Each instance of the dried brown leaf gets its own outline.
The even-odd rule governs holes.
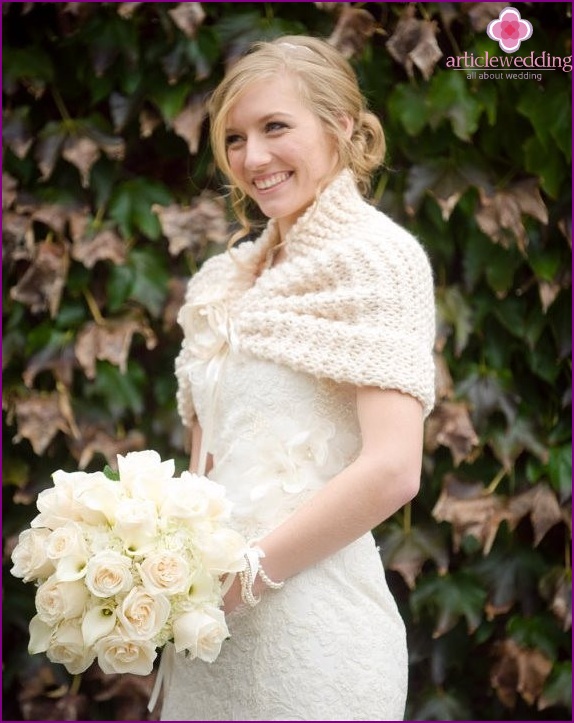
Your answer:
[[[504,189],[494,192],[489,192],[483,188],[479,188],[479,208],[475,212],[475,217],[480,229],[495,242],[507,248],[511,245],[513,236],[517,246],[524,254],[529,241],[522,220],[522,214],[531,216],[544,224],[548,224],[548,212],[540,193],[537,179],[527,179],[513,184]]]
[[[327,12],[335,12],[340,10],[344,7],[346,3],[340,2],[315,2],[314,5],[320,10]]]
[[[162,229],[163,234],[168,238],[170,254],[174,256],[185,250],[189,250],[196,255],[203,249],[208,242],[223,243],[228,239],[228,225],[225,214],[225,204],[223,199],[208,192],[204,192],[199,196],[193,199],[190,208],[184,208],[175,204],[164,206],[155,203],[151,208],[158,216]]]
[[[337,22],[337,23],[330,37],[328,38],[328,42],[339,50],[344,57],[351,58],[361,54],[369,38],[374,34],[376,26],[375,18],[365,9],[352,7],[344,3]]]
[[[572,578],[570,570],[559,567],[555,567],[541,579],[539,586],[540,593],[544,599],[549,602],[549,608],[560,622],[563,632],[572,628]]]
[[[194,156],[198,151],[202,125],[206,112],[205,100],[195,96],[174,119],[172,123],[175,132],[187,142],[190,153]]]
[[[100,158],[100,151],[98,145],[91,139],[85,136],[71,136],[66,139],[62,152],[63,158],[75,166],[80,172],[82,187],[87,188],[89,184],[90,171],[95,162]]]
[[[34,235],[31,218],[29,216],[16,213],[12,211],[5,211],[2,216],[2,251],[4,262],[11,263],[22,260],[31,262],[35,255],[35,251]]]
[[[17,433],[13,440],[16,444],[23,439],[29,439],[35,454],[39,456],[43,454],[59,430],[67,436],[73,436],[75,429],[75,423],[71,413],[69,402],[61,392],[42,393],[38,392],[13,400],[10,418],[15,414],[17,427]]]
[[[539,280],[538,283],[539,296],[543,311],[546,315],[548,309],[556,299],[562,288],[561,284],[557,282],[550,282],[543,280]]]
[[[200,2],[184,2],[178,4],[176,8],[167,11],[171,17],[175,25],[189,38],[194,38],[198,29],[202,24],[206,16],[204,11]]]
[[[62,147],[65,139],[65,132],[60,128],[49,131],[43,135],[37,143],[34,149],[34,157],[41,173],[42,180],[47,180],[51,175],[60,156]]]
[[[140,137],[147,138],[151,136],[158,125],[162,122],[160,116],[147,109],[143,109],[139,115]]]
[[[63,235],[70,210],[59,204],[42,204],[33,208],[31,216],[33,220],[44,224],[53,230],[59,235]]]
[[[508,639],[498,643],[495,648],[498,659],[491,671],[491,683],[502,703],[509,708],[514,708],[516,700],[516,693],[520,694],[525,701],[530,705],[534,704],[541,694],[546,680],[552,669],[552,662],[540,649],[529,649],[519,646],[514,640]]]
[[[452,377],[445,358],[441,353],[434,353],[435,369],[435,390],[437,402],[447,399],[452,399],[454,392],[454,386]]]
[[[534,532],[534,545],[537,546],[549,530],[555,525],[563,521],[563,513],[555,494],[546,484],[540,483],[534,487],[508,500],[508,509],[506,517],[511,529],[515,529],[522,518],[529,515]]]
[[[23,159],[27,154],[34,140],[30,132],[25,118],[19,115],[6,112],[3,117],[2,138],[3,142],[18,158]]]
[[[432,511],[433,517],[439,522],[449,522],[452,526],[454,551],[459,551],[463,536],[470,535],[474,537],[482,544],[484,555],[489,552],[496,536],[500,523],[504,519],[505,505],[505,499],[487,491],[480,483],[466,483],[462,482],[452,475],[447,475],[444,480],[442,491]]]
[[[118,2],[118,8],[117,12],[122,18],[127,19],[131,18],[135,11],[138,6],[142,4],[141,2]]]
[[[463,402],[441,401],[437,406],[428,420],[425,431],[425,445],[428,450],[433,451],[442,445],[450,448],[455,466],[459,465],[462,461],[470,459],[473,452],[479,441],[469,416],[468,405]]]
[[[79,437],[69,440],[69,445],[71,453],[78,462],[79,469],[85,469],[91,462],[95,454],[102,454],[112,469],[117,469],[117,454],[124,455],[132,451],[137,451],[145,449],[146,441],[145,435],[138,430],[130,430],[127,435],[120,437],[101,427],[93,424],[79,424]]]
[[[65,285],[70,261],[67,245],[62,242],[55,242],[48,240],[40,243],[36,257],[17,284],[11,288],[10,293],[11,298],[30,307],[32,313],[36,313],[49,310],[52,318],[57,315],[63,290]]]
[[[16,179],[6,172],[2,172],[2,210],[7,209],[11,207],[17,196],[17,191],[18,183]]]
[[[28,388],[32,388],[36,377],[40,373],[44,371],[50,371],[53,375],[56,381],[61,382],[65,387],[70,388],[72,384],[73,377],[73,373],[76,363],[73,346],[68,345],[62,348],[46,347],[30,358],[22,375],[23,381]]]
[[[171,277],[168,283],[168,294],[166,303],[163,310],[163,327],[164,331],[168,332],[176,326],[178,313],[184,303],[188,279],[176,277]]]
[[[392,57],[398,62],[404,66],[410,79],[414,77],[414,65],[420,70],[426,80],[431,77],[436,64],[443,54],[437,43],[436,36],[438,30],[436,22],[427,20],[422,20],[415,18],[415,4],[408,4],[405,9],[397,25],[393,34],[387,42],[387,48]]]
[[[96,372],[96,360],[106,360],[119,367],[122,374],[127,371],[127,362],[132,339],[135,333],[141,334],[144,338],[148,349],[153,349],[157,342],[154,332],[145,321],[132,317],[105,321],[105,325],[94,322],[90,322],[84,325],[77,336],[75,347],[76,356],[86,375],[90,379],[94,379]]]
[[[86,236],[73,242],[71,254],[74,259],[80,262],[88,268],[92,268],[98,261],[104,260],[108,260],[118,265],[122,265],[126,262],[127,252],[127,245],[115,231],[110,229],[105,229],[91,237]]]

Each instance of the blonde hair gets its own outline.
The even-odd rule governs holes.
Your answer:
[[[385,139],[382,126],[378,118],[367,109],[365,99],[360,91],[357,78],[350,64],[333,46],[322,40],[307,36],[283,36],[272,41],[255,43],[247,54],[232,66],[210,98],[209,107],[211,143],[216,163],[229,181],[232,207],[245,233],[251,229],[251,222],[248,216],[249,199],[234,180],[227,158],[226,141],[226,121],[231,108],[243,92],[254,83],[283,72],[289,73],[295,80],[303,102],[323,123],[327,131],[335,138],[338,154],[337,173],[344,168],[351,169],[362,195],[368,195],[372,172],[383,163],[385,151]],[[346,116],[353,121],[352,136],[348,138],[341,123],[341,118]]]

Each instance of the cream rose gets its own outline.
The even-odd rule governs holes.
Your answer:
[[[56,581],[53,576],[38,588],[35,599],[36,608],[39,618],[48,625],[55,625],[62,620],[76,617],[82,614],[88,599],[89,594],[82,582]]]
[[[207,662],[214,662],[218,656],[223,642],[229,635],[223,611],[217,608],[206,608],[202,610],[195,610],[184,613],[173,621],[174,644],[177,652],[186,650],[192,658],[196,657]]]
[[[103,472],[96,472],[89,475],[75,487],[73,497],[82,520],[92,525],[97,525],[109,523],[113,523],[115,518],[115,511],[121,495],[121,488],[118,482],[110,479]]]
[[[128,498],[121,501],[118,505],[116,511],[116,522],[113,528],[115,534],[122,539],[126,552],[133,554],[144,554],[150,546],[157,532],[157,513],[155,504],[151,500],[135,499]]]
[[[49,558],[53,560],[57,560],[69,556],[82,557],[87,555],[87,548],[80,523],[70,522],[65,525],[60,527],[52,531],[46,543],[46,553]]]
[[[161,551],[147,557],[139,567],[143,585],[151,595],[159,594],[172,595],[185,592],[189,589],[191,577],[190,567],[186,559],[179,553],[167,551]]]
[[[124,599],[117,611],[118,620],[125,630],[126,635],[129,639],[140,640],[145,639],[150,640],[158,634],[167,621],[170,611],[170,603],[164,595],[152,595],[140,585],[132,589]]]
[[[203,562],[208,571],[218,574],[224,574],[228,572],[238,572],[245,568],[245,561],[244,556],[248,546],[245,538],[239,533],[229,528],[221,528],[213,531],[197,543],[203,554]]]
[[[31,521],[31,527],[46,527],[52,530],[71,521],[81,521],[81,506],[74,500],[74,490],[88,477],[88,473],[80,472],[68,473],[58,469],[52,476],[54,486],[39,493],[37,500],[37,507],[40,513]]]
[[[17,544],[12,553],[11,558],[14,564],[11,570],[11,574],[22,579],[26,582],[37,579],[48,578],[54,570],[54,566],[46,553],[46,542],[50,535],[50,530],[43,528],[37,529],[28,529],[20,533]]]
[[[151,500],[159,506],[164,496],[167,482],[173,477],[175,469],[174,459],[162,462],[159,454],[151,449],[146,451],[128,453],[125,457],[120,455],[117,456],[120,478],[122,483],[133,497],[141,497]]]
[[[95,647],[99,666],[105,674],[114,674],[129,673],[137,675],[147,675],[152,672],[156,653],[155,646],[147,640],[131,640],[127,638],[117,628],[114,632],[98,641]]]
[[[89,561],[86,567],[85,578],[85,583],[90,592],[97,597],[104,598],[110,597],[129,590],[133,583],[133,576],[131,570],[131,558],[114,551],[102,551],[93,556]]]
[[[81,632],[79,619],[63,621],[53,633],[46,652],[48,659],[53,662],[63,664],[71,674],[78,674],[84,672],[91,664],[95,658],[95,653],[85,643]]]

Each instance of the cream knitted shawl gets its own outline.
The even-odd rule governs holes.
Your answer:
[[[291,228],[285,242],[285,259],[275,266],[264,268],[265,259],[276,238],[273,220],[259,238],[208,260],[190,281],[179,319],[185,335],[176,364],[178,408],[185,425],[190,425],[195,415],[191,394],[190,371],[198,361],[206,362],[230,342],[231,347],[313,375],[341,382],[399,390],[420,400],[427,416],[434,403],[433,347],[435,331],[435,318],[432,274],[426,254],[412,235],[362,199],[349,171],[343,171]]]

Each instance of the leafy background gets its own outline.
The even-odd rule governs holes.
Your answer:
[[[233,227],[207,142],[204,102],[226,68],[253,40],[288,33],[305,33],[328,38],[352,60],[369,101],[384,123],[389,145],[387,164],[374,181],[375,204],[412,230],[427,247],[435,271],[438,326],[436,347],[438,404],[427,425],[422,491],[415,501],[376,531],[391,584],[409,630],[411,678],[407,718],[414,720],[561,720],[571,719],[571,214],[571,72],[542,71],[542,79],[481,79],[447,68],[447,58],[464,52],[502,54],[484,30],[507,3],[143,3],[11,2],[3,4],[3,384],[4,720],[143,719],[153,677],[105,676],[92,667],[77,691],[63,668],[26,652],[34,590],[10,576],[10,554],[19,533],[33,517],[35,500],[56,468],[96,470],[128,451],[152,447],[184,469],[187,453],[175,406],[173,363],[182,337],[175,320],[187,280],[208,256],[221,251]],[[570,55],[571,3],[518,3],[535,30],[517,54]]]

